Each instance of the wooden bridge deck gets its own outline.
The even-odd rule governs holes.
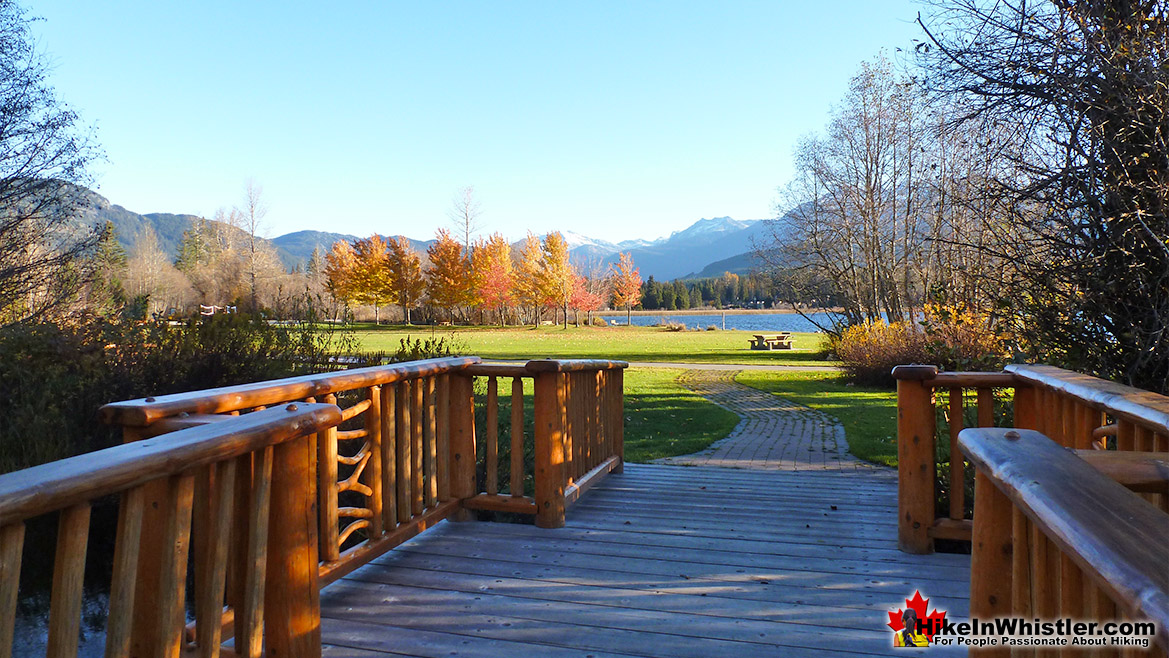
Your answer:
[[[957,618],[968,617],[969,556],[952,555],[909,556],[896,550],[896,482],[894,472],[773,472],[631,464],[587,493],[570,511],[566,527],[550,531],[527,525],[445,522],[322,591],[323,636],[327,656],[662,656],[817,656],[848,653],[889,655],[891,643],[887,611],[898,608],[919,588],[934,606]]]

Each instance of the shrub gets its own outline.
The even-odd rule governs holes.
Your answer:
[[[715,331],[719,329],[718,325],[712,324],[711,324],[706,327],[706,331]]]
[[[846,327],[838,336],[830,340],[830,349],[837,355],[850,379],[857,383],[892,385],[891,371],[894,366],[902,364],[925,363],[929,360],[925,336],[907,323],[888,323],[882,320]]]
[[[997,370],[1008,360],[1006,345],[1009,338],[996,330],[988,316],[971,311],[963,306],[928,304],[926,308],[920,330],[909,323],[889,323],[882,321],[851,326],[844,329],[837,336],[829,338],[829,350],[837,355],[851,379],[858,383],[892,385],[891,369],[897,365],[918,363],[934,365],[943,370]]]
[[[444,337],[434,337],[423,339],[416,338],[412,340],[408,336],[400,340],[399,348],[390,361],[395,362],[401,362],[433,358],[447,357],[466,352],[466,347],[452,335]]]
[[[686,330],[687,326],[683,323],[662,318],[657,324],[658,327],[670,332],[681,332]]]
[[[36,324],[9,326],[0,333],[0,415],[6,422],[0,424],[0,472],[6,472],[114,445],[120,442],[119,430],[98,424],[95,411],[103,404],[114,401],[284,377],[308,371],[322,356],[344,350],[353,337],[334,328],[309,323],[277,327],[257,318],[234,314],[218,315],[174,325],[167,322],[114,322],[96,317],[83,318],[67,324]]]
[[[926,347],[930,357],[930,362],[946,370],[998,370],[1007,362],[1009,355],[1007,348],[1010,336],[998,330],[989,316],[969,310],[965,305],[928,304],[925,308],[925,320],[921,323],[927,339]]]

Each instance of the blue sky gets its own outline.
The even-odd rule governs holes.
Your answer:
[[[349,2],[343,3],[241,2],[88,2],[45,0],[29,4],[40,48],[54,65],[51,80],[59,95],[95,127],[107,158],[95,167],[100,193],[135,212],[211,213],[241,202],[245,179],[254,178],[265,190],[268,236],[304,229],[430,237],[447,219],[455,190],[472,184],[482,205],[482,227],[517,239],[527,231],[570,230],[606,240],[659,237],[704,217],[762,218],[773,215],[777,191],[791,176],[792,149],[800,136],[820,129],[861,61],[912,43],[918,6],[908,0],[846,0],[823,4],[807,2]]]

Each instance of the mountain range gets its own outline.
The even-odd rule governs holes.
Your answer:
[[[736,220],[729,217],[700,219],[686,228],[656,240],[630,240],[616,243],[593,238],[569,231],[561,232],[569,246],[571,259],[583,269],[602,268],[618,261],[620,253],[630,252],[643,279],[653,276],[658,280],[719,276],[725,271],[742,274],[753,268],[753,239],[762,237],[763,225],[760,220]],[[153,230],[163,251],[175,258],[184,233],[201,218],[188,214],[154,213],[140,214],[115,204],[95,192],[87,191],[90,203],[83,220],[89,223],[112,223],[122,245],[129,253],[148,228]],[[315,248],[327,252],[338,240],[355,241],[359,236],[340,233],[311,230],[304,230],[285,234],[266,240],[278,254],[284,266],[290,269],[306,264]],[[411,239],[412,247],[423,253],[434,241]]]

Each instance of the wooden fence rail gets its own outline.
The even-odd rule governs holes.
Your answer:
[[[314,644],[320,652],[316,523],[313,517],[312,434],[341,422],[341,411],[333,405],[297,403],[260,411],[229,422],[185,429],[163,438],[137,442],[0,476],[0,656],[11,656],[26,519],[59,511],[59,526],[51,596],[47,655],[76,656],[81,615],[82,588],[92,501],[113,494],[121,497],[106,640],[106,656],[178,656],[189,649],[209,658],[219,655],[224,627],[225,600],[230,606],[237,656],[258,656],[262,645],[273,655],[309,655]],[[192,636],[184,633],[187,572],[193,572],[195,619]],[[247,533],[230,543],[232,520],[246,525]],[[192,517],[203,522],[192,538]]]
[[[898,383],[899,547],[909,553],[932,553],[934,539],[971,540],[973,525],[966,498],[967,460],[958,438],[971,414],[974,427],[992,427],[999,418],[1009,426],[1040,431],[1062,446],[1075,449],[1159,453],[1169,452],[1169,398],[1145,391],[1050,366],[1009,365],[1003,372],[939,372],[932,366],[899,366],[892,372]],[[939,445],[936,436],[939,420],[949,428],[946,434],[949,456],[944,480],[938,479]],[[1147,490],[1144,496],[1163,510],[1169,509],[1169,496]],[[936,503],[943,493],[949,500],[947,509],[938,511]],[[974,414],[965,413],[972,393]],[[1009,397],[1011,404],[998,404]]]
[[[455,357],[341,371],[114,403],[101,408],[103,420],[123,427],[125,445],[78,458],[102,463],[115,458],[123,476],[136,478],[123,498],[122,513],[110,618],[111,655],[174,655],[181,649],[197,649],[200,655],[218,655],[221,639],[234,636],[237,655],[320,656],[319,637],[317,611],[305,611],[323,587],[444,519],[467,520],[476,509],[531,514],[542,528],[563,526],[565,510],[593,481],[621,468],[623,451],[622,362],[537,360],[521,364],[484,364],[476,357]],[[45,498],[43,486],[25,490],[43,471],[31,470],[0,476],[0,606],[14,611],[24,518],[63,509],[50,623],[50,656],[76,652],[76,629],[89,499],[122,489],[92,491],[90,498]],[[511,378],[510,480],[506,497],[499,494],[498,378]],[[212,464],[189,455],[190,435],[253,447]],[[254,425],[277,437],[301,430],[297,463],[290,464],[284,447],[251,445]],[[189,568],[194,574],[195,622],[184,626],[183,588]],[[475,378],[486,377],[485,431],[477,438]],[[524,379],[534,381],[533,433],[525,435]],[[12,643],[12,613],[0,622],[0,658]],[[318,422],[310,429],[293,413],[294,408],[311,410]],[[275,618],[273,598],[300,602]],[[535,454],[533,473],[526,473],[524,454]],[[78,468],[70,460],[38,468]],[[484,461],[477,463],[477,444],[483,444]],[[533,493],[524,492],[530,474]],[[283,629],[277,637],[262,630]]]
[[[1154,655],[1165,656],[1169,646],[1169,515],[1125,487],[1096,466],[1038,432],[1028,430],[972,429],[961,432],[959,444],[976,468],[974,535],[972,549],[971,616],[983,620],[1002,617],[1112,621],[1153,621],[1156,625]],[[1097,462],[1119,462],[1115,472],[1127,472],[1140,458],[1114,453],[1093,456]],[[1078,655],[1119,655],[1116,646],[1074,652]],[[987,655],[1012,655],[1009,646],[981,651]]]
[[[596,360],[551,361],[540,360],[519,364],[481,364],[468,367],[463,376],[486,378],[485,429],[483,440],[484,477],[474,496],[463,502],[466,508],[535,515],[537,526],[553,528],[563,526],[565,510],[589,487],[610,472],[620,472],[623,462],[623,362]],[[500,495],[499,471],[500,438],[499,427],[499,379],[510,379],[510,423],[508,427],[509,479],[506,496]],[[534,472],[526,473],[525,458],[527,442],[524,435],[524,382],[527,378],[533,382]],[[524,484],[531,475],[533,495],[527,495]]]

